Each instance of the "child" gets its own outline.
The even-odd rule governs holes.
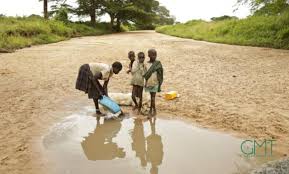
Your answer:
[[[129,70],[127,71],[128,75],[131,71],[133,64],[135,60],[135,52],[134,51],[130,51],[128,54],[128,58],[130,59]]]
[[[115,62],[111,65],[100,63],[95,63],[85,64],[80,67],[79,72],[76,83],[76,89],[80,90],[88,94],[88,98],[93,100],[95,104],[95,107],[97,116],[99,116],[104,115],[100,112],[99,108],[98,99],[99,99],[104,95],[108,96],[108,92],[107,88],[109,80],[112,76],[114,74],[118,74],[122,69],[122,64],[119,62]],[[101,80],[105,81],[103,85],[100,84],[99,80]]]
[[[148,55],[150,59],[147,65],[148,70],[145,74],[144,77],[146,81],[145,85],[147,93],[148,92],[150,92],[151,98],[151,104],[149,113],[151,117],[156,115],[155,99],[156,93],[161,91],[161,86],[163,82],[163,69],[162,65],[160,61],[156,60],[157,56],[157,52],[155,49],[151,49],[148,51]]]
[[[143,76],[146,72],[146,68],[144,64],[145,56],[146,55],[142,52],[141,52],[139,53],[138,54],[138,61],[135,63],[133,65],[131,69],[132,76],[131,85],[133,86],[132,93],[132,99],[135,105],[134,109],[132,110],[138,109],[138,113],[142,112],[141,111],[142,105],[142,98],[144,82],[144,78]],[[136,97],[139,98],[139,103],[137,103]]]

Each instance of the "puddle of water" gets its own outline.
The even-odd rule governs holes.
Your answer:
[[[225,174],[238,173],[244,169],[251,167],[252,162],[244,158],[240,154],[240,148],[241,140],[228,135],[194,127],[182,121],[159,118],[155,121],[147,121],[135,118],[129,118],[121,121],[111,120],[101,120],[98,124],[96,118],[84,112],[83,113],[69,116],[63,121],[55,125],[47,135],[43,137],[44,153],[48,161],[53,162],[53,170],[48,173],[65,174],[77,174],[81,173],[90,174],[101,173],[112,174],[116,173],[139,174],[174,174],[176,173],[189,174],[195,173],[200,174],[212,173],[217,174]]]

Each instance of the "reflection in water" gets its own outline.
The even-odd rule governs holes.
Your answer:
[[[156,134],[156,130],[155,126],[156,124],[156,120],[155,118],[152,120],[150,120],[151,134],[146,138],[145,139],[143,121],[139,119],[135,119],[134,122],[134,128],[131,135],[133,141],[131,145],[132,145],[132,150],[136,152],[136,157],[140,159],[141,163],[142,168],[143,167],[147,166],[147,163],[151,163],[151,167],[150,172],[152,174],[158,174],[158,165],[159,167],[162,163],[163,157],[164,156],[162,140],[160,135]]]
[[[150,119],[151,133],[146,139],[147,143],[147,161],[151,163],[151,168],[150,173],[153,174],[158,174],[158,165],[159,167],[162,163],[163,157],[164,156],[162,140],[160,135],[156,134],[155,123],[156,125],[156,118],[152,118],[154,119]]]
[[[133,141],[131,145],[132,146],[132,150],[136,152],[136,157],[140,159],[141,161],[141,166],[144,167],[147,165],[146,156],[146,146],[145,141],[144,128],[142,120],[138,119],[135,119],[134,122],[134,127],[131,136]]]
[[[43,137],[44,149],[44,153],[49,161],[53,163],[51,174],[64,174],[62,173],[77,174],[81,173],[90,174],[100,173],[113,174],[117,173],[134,174],[162,174],[179,173],[183,174],[202,173],[227,174],[236,173],[240,173],[239,170],[245,168],[251,168],[252,158],[245,162],[240,153],[240,145],[242,141],[231,136],[194,127],[181,121],[176,120],[160,119],[147,121],[140,119],[128,118],[121,121],[112,120],[108,121],[101,120],[101,124],[96,122],[96,118],[91,116],[83,115],[72,115],[56,125]],[[209,163],[211,167],[203,167],[208,165]]]
[[[88,160],[94,160],[92,161],[101,160],[111,160],[117,158],[123,158],[125,157],[125,153],[123,148],[119,148],[117,144],[118,143],[112,142],[112,139],[117,135],[121,128],[121,122],[116,120],[108,120],[101,124],[98,121],[96,127],[93,133],[90,133],[84,140],[81,144],[84,152]]]

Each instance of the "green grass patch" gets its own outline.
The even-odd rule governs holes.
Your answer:
[[[274,16],[252,16],[245,19],[233,19],[220,21],[216,21],[208,22],[200,20],[196,20],[190,21],[184,24],[179,24],[167,26],[161,26],[156,29],[157,32],[179,37],[221,43],[232,44],[236,45],[257,46],[277,48],[284,49],[289,49],[289,13],[283,13],[282,15]]]
[[[64,23],[60,21],[52,20],[45,20],[41,18],[29,17],[16,17],[18,18],[10,17],[0,17],[0,50],[12,50],[22,48],[33,45],[40,44],[52,43],[57,42],[68,39],[73,37],[86,36],[92,36],[105,34],[110,33],[109,25],[105,23],[101,23],[91,26],[87,23]]]

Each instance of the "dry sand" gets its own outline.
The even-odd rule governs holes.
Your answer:
[[[38,173],[46,167],[46,162],[41,160],[40,154],[33,146],[33,142],[54,123],[63,117],[67,111],[63,111],[63,114],[53,114],[58,111],[68,102],[74,102],[77,108],[77,101],[86,101],[91,104],[84,94],[74,89],[75,81],[79,66],[85,63],[94,62],[111,63],[116,60],[120,61],[127,67],[129,63],[126,53],[131,50],[146,52],[149,48],[156,48],[165,69],[165,79],[163,91],[177,90],[182,97],[172,101],[165,101],[160,93],[157,99],[157,106],[160,112],[170,113],[174,115],[191,117],[195,122],[202,126],[228,132],[246,139],[250,137],[261,138],[276,138],[278,151],[289,155],[289,51],[264,48],[244,47],[210,43],[178,38],[167,36],[153,32],[132,32],[128,33],[115,34],[102,36],[77,38],[58,43],[23,49],[10,54],[0,54],[0,139],[0,173]],[[123,71],[120,75],[114,76],[109,85],[109,91],[114,92],[130,92],[129,80],[130,76]]]

